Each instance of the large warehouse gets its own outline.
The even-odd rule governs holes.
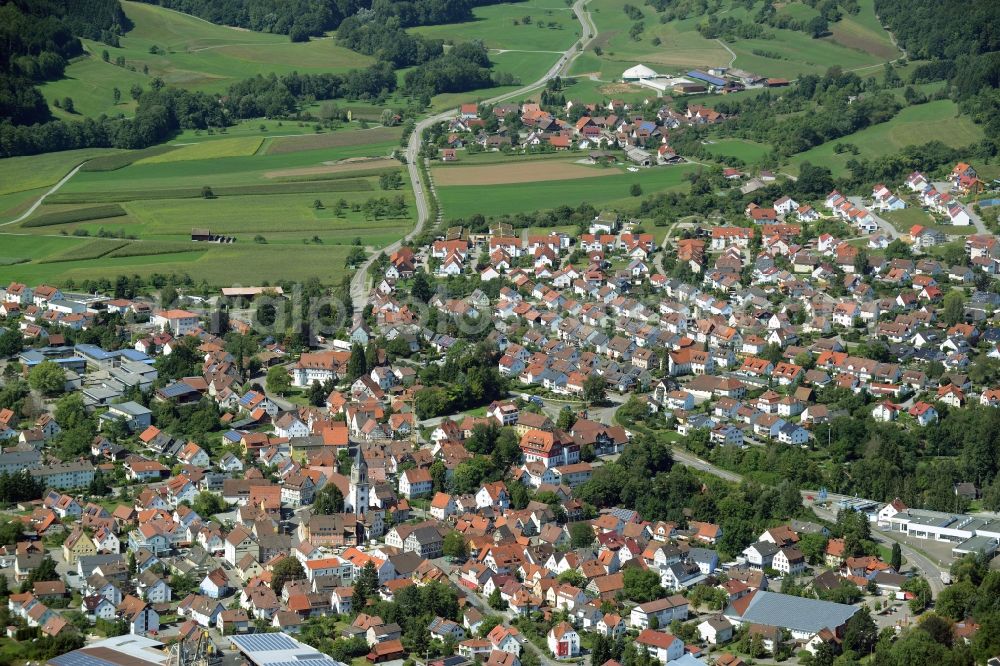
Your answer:
[[[236,635],[228,637],[234,647],[252,666],[301,666],[306,663],[310,666],[346,666],[339,662],[309,646],[298,641],[285,633],[266,633],[264,634]]]
[[[168,655],[163,642],[137,635],[127,634],[92,643],[84,647],[50,659],[47,663],[48,666],[162,666],[166,663]]]

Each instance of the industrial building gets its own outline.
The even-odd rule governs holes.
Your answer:
[[[300,666],[305,663],[311,666],[346,666],[339,662],[309,646],[298,641],[284,632],[260,634],[236,635],[228,637],[232,645],[251,666]]]

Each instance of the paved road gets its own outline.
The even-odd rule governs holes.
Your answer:
[[[672,450],[674,460],[691,468],[705,472],[731,482],[738,483],[742,481],[743,477],[736,473],[721,469],[699,458],[693,454],[681,448],[675,447]]]
[[[971,205],[966,207],[966,210],[973,224],[976,228],[978,234],[988,234],[990,233],[981,217],[974,211]]]
[[[873,524],[872,529],[873,540],[890,548],[894,541],[900,544],[901,552],[910,566],[921,574],[928,582],[935,598],[944,588],[940,576],[943,570],[928,558],[907,544],[897,539],[897,535],[890,532],[879,530]],[[837,512],[806,499],[806,495],[815,496],[816,492],[811,490],[802,490],[803,502],[806,507],[812,509],[817,516],[830,522],[836,522]],[[841,496],[830,496],[834,501]]]
[[[504,618],[504,623],[509,625],[516,615],[509,610],[499,611],[492,609],[479,593],[464,586],[458,582],[459,576],[454,567],[444,558],[433,560],[433,563],[444,571],[456,588],[460,590],[469,603],[482,613],[484,617],[488,615],[498,615]],[[550,657],[547,652],[540,649],[524,636],[520,641],[523,648],[535,654],[543,666],[561,666],[561,664]],[[588,657],[584,663],[590,662]]]
[[[973,225],[979,234],[988,234],[990,233],[980,216],[975,213],[970,204],[965,207]],[[953,186],[951,182],[945,181],[938,181],[931,184],[940,192],[947,193],[952,192]]]
[[[886,236],[892,240],[898,238],[900,234],[893,225],[879,216],[864,204],[862,197],[856,196],[851,196],[847,199],[857,207],[867,209],[873,216],[880,229]]]
[[[56,192],[78,172],[86,162],[83,162],[74,168],[51,188],[43,194],[30,206],[28,210],[18,217],[12,220],[2,224],[0,226],[6,226],[18,223],[29,217],[43,202],[48,196]]]
[[[419,121],[410,137],[405,153],[408,171],[416,202],[418,217],[415,228],[402,239],[384,248],[383,252],[388,255],[421,234],[428,220],[430,207],[420,179],[418,162],[423,131],[435,123],[446,120],[454,115],[455,110],[451,109]],[[582,27],[582,39],[563,52],[556,63],[539,79],[533,83],[504,94],[485,100],[483,104],[494,104],[516,97],[543,86],[550,80],[565,73],[576,58],[596,35],[596,27],[585,7],[587,0],[576,0],[572,8]],[[350,293],[355,317],[360,316],[368,299],[368,270],[377,255],[373,255],[358,267],[351,281]]]

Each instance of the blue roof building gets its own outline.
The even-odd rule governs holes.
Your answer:
[[[725,86],[727,82],[725,79],[708,74],[699,70],[692,70],[687,73],[688,77],[702,81],[714,86],[719,87]]]

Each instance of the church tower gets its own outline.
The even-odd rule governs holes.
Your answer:
[[[348,497],[345,501],[345,512],[357,515],[363,515],[368,511],[370,503],[369,494],[368,469],[359,444],[356,449],[356,455],[351,467]]]

